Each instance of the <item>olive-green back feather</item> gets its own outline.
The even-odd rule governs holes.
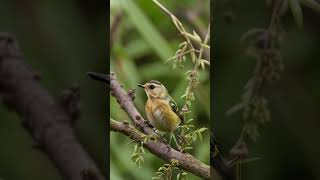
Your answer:
[[[184,118],[182,114],[179,110],[179,108],[177,104],[171,96],[170,99],[169,103],[172,110],[173,111],[178,115],[181,120],[181,123],[184,124]]]

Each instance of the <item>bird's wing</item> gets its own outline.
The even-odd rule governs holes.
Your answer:
[[[182,123],[184,123],[184,117],[180,111],[179,112],[179,108],[177,104],[171,96],[170,99],[169,104],[170,106],[172,111],[173,111],[178,115],[181,120]]]
[[[173,98],[170,98],[169,104],[173,112],[174,110],[175,113],[179,112],[179,109],[177,104],[174,100]]]

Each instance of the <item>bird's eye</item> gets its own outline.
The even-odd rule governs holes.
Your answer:
[[[156,87],[153,85],[148,86],[151,88],[149,89],[154,89]]]

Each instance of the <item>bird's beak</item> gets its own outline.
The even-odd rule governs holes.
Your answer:
[[[144,85],[138,84],[139,87],[144,88],[145,88]]]
[[[93,79],[96,80],[100,81],[104,83],[109,84],[110,82],[109,78],[108,77],[108,76],[101,74],[93,72],[88,72],[87,75]]]

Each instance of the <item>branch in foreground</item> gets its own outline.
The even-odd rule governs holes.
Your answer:
[[[156,155],[160,158],[163,159],[168,162],[173,159],[179,161],[178,166],[183,169],[203,178],[208,179],[210,178],[209,166],[203,163],[191,155],[186,153],[182,153],[171,148],[168,145],[158,141],[149,141],[143,146],[146,148],[152,153]],[[128,124],[120,122],[110,119],[110,126],[111,130],[123,133],[129,137],[133,140],[138,141],[142,141],[145,136],[145,134],[134,128]]]
[[[115,73],[110,72],[110,83],[111,93],[117,100],[120,105],[126,112],[130,118],[136,125],[142,129],[144,133],[126,124],[112,120],[111,120],[110,125],[112,130],[120,132],[130,137],[131,139],[141,141],[145,134],[150,134],[154,132],[150,127],[146,125],[145,121],[140,114],[134,105],[132,100],[133,96],[132,90],[127,94],[123,89],[117,80]],[[182,153],[170,147],[166,144],[160,141],[154,142],[149,141],[148,143],[144,145],[150,152],[156,155],[160,158],[168,162],[173,159],[177,160],[179,163],[179,167],[196,175],[206,179],[210,179],[210,170],[209,166],[203,163],[191,155],[186,153]]]
[[[103,180],[105,179],[98,169],[94,162],[79,142],[75,135],[71,124],[72,120],[59,105],[55,103],[48,93],[38,82],[39,78],[23,60],[22,56],[13,37],[7,34],[0,34],[0,95],[3,101],[10,109],[14,109],[22,118],[22,123],[26,129],[32,136],[39,149],[43,150],[67,179],[74,180],[96,179]]]

